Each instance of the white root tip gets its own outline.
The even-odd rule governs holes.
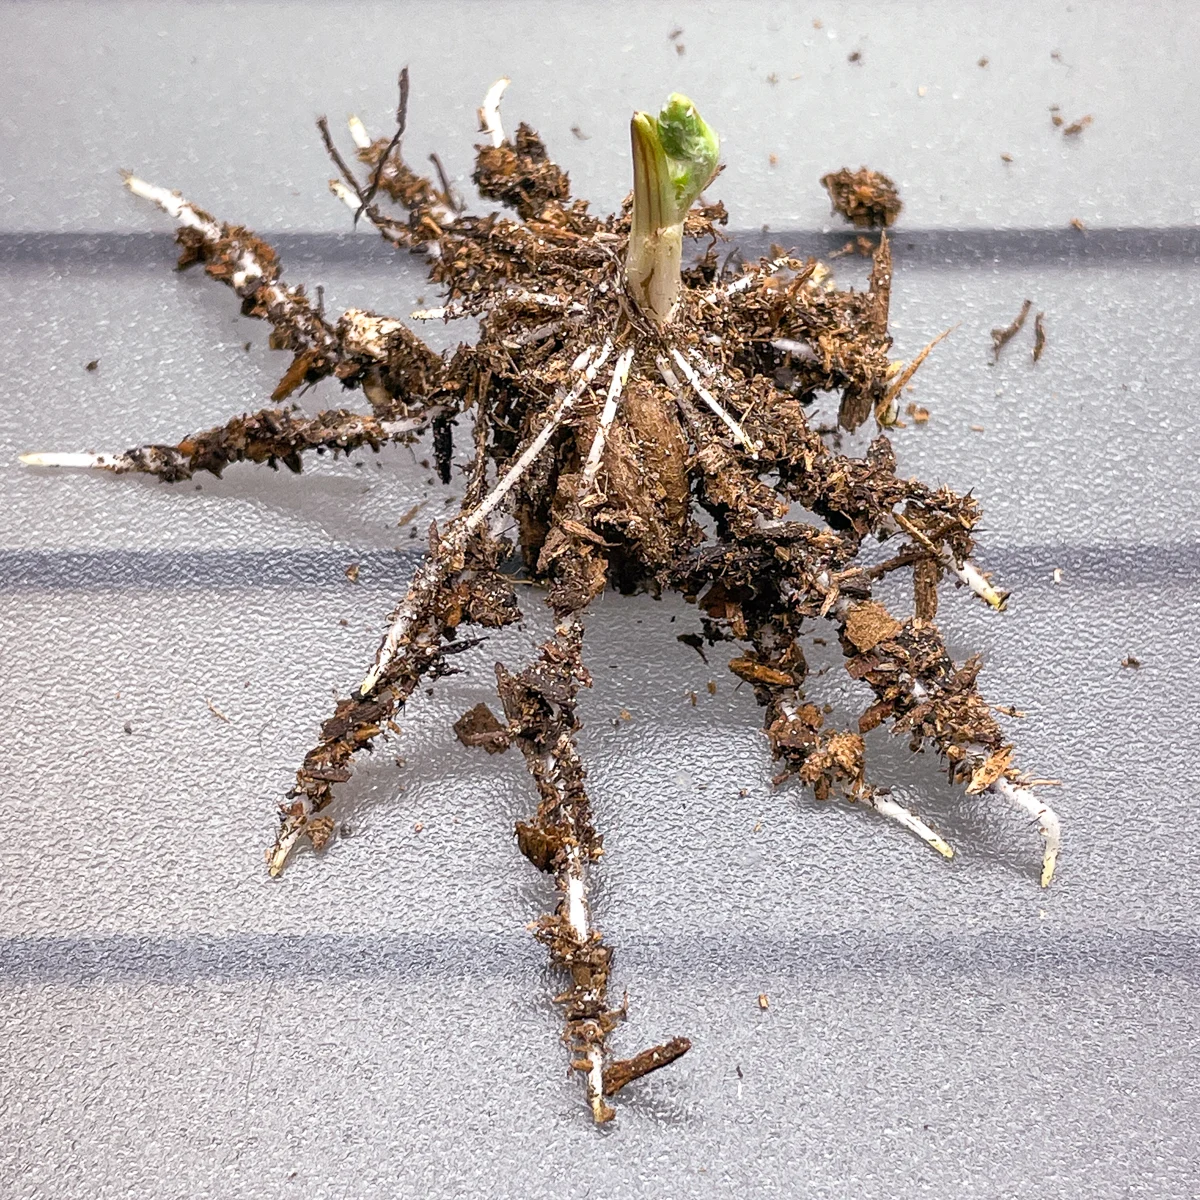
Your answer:
[[[357,115],[352,114],[348,119],[347,124],[350,135],[356,146],[360,150],[369,148],[371,140],[363,123]]]
[[[992,790],[1035,819],[1044,842],[1043,862],[1040,883],[1043,888],[1048,887],[1053,879],[1061,846],[1061,822],[1054,810],[1042,802],[1030,788],[1017,785],[1006,779],[999,779],[992,786]]]
[[[360,207],[360,201],[353,191],[344,184],[341,180],[331,179],[329,184],[331,192],[348,207],[353,211],[357,213]]]
[[[123,173],[123,178],[125,185],[131,193],[141,198],[149,200],[156,200],[159,189],[131,173]]]
[[[301,828],[294,828],[286,834],[281,836],[275,847],[267,853],[268,867],[268,873],[271,878],[277,878],[282,872],[292,849],[300,837]]]
[[[876,811],[914,833],[944,857],[950,860],[954,855],[953,848],[910,810],[889,798],[875,795],[870,797],[867,802]]]
[[[19,455],[19,461],[28,466],[79,469],[109,469],[114,465],[118,456],[82,452],[76,453],[33,452]]]
[[[997,611],[1004,611],[1008,596],[994,588],[973,563],[967,560],[960,566],[955,567],[956,574],[964,584],[983,599],[991,607]]]
[[[493,146],[497,148],[503,144],[505,138],[501,122],[499,107],[502,95],[511,81],[505,77],[498,80],[490,87],[478,112],[481,132],[488,135]]]

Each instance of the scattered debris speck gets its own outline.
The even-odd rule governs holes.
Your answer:
[[[357,583],[359,579],[360,569],[360,565],[356,563],[351,563],[344,570],[345,577],[352,583]]]
[[[85,371],[92,373],[97,372],[99,365],[99,359],[94,359],[85,364]]]
[[[1081,233],[1087,233],[1087,227],[1080,217],[1072,217],[1069,223],[1072,228]]]
[[[1073,122],[1062,129],[1063,137],[1078,136],[1085,129],[1093,123],[1093,117],[1089,114]]]
[[[913,420],[915,424],[921,425],[927,423],[930,418],[930,413],[927,408],[915,402],[909,402],[905,410],[906,414]]]
[[[410,524],[426,505],[429,501],[422,501],[413,505],[397,522],[397,527],[402,528]]]
[[[1035,364],[1039,361],[1044,351],[1046,343],[1046,336],[1044,320],[1045,313],[1040,311],[1036,315],[1034,329],[1034,344],[1032,350],[1032,359]]]
[[[759,993],[757,1000],[758,1006],[761,1010],[765,1011],[769,1009],[769,996],[765,993]]]
[[[1135,669],[1140,668],[1142,664],[1139,659],[1138,659],[1132,655],[1127,655],[1121,662],[1122,667],[1126,668]]]
[[[1026,298],[1016,318],[1007,326],[992,329],[991,334],[993,345],[993,362],[997,361],[1004,346],[1016,336],[1023,326],[1032,307],[1032,302]]]

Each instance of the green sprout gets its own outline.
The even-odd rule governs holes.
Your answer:
[[[720,142],[715,132],[700,117],[693,102],[679,93],[672,93],[657,118],[643,112],[635,113],[630,124],[634,171],[634,196],[626,272],[629,289],[642,311],[661,327],[669,323],[680,294],[683,226],[686,213],[716,172]]]

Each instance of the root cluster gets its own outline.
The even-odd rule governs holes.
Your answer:
[[[449,474],[455,417],[470,416],[474,451],[462,510],[444,528],[430,528],[428,556],[390,618],[363,682],[325,721],[281,809],[278,839],[268,858],[274,875],[301,841],[321,849],[335,832],[329,808],[360,752],[384,735],[417,686],[478,641],[463,631],[509,625],[522,615],[509,579],[514,560],[543,591],[557,628],[531,665],[495,668],[502,719],[482,707],[458,724],[462,741],[494,752],[512,746],[524,757],[538,794],[537,810],[514,831],[524,857],[557,880],[561,903],[535,927],[563,978],[564,1037],[598,1123],[614,1116],[608,1097],[688,1050],[685,1037],[615,1061],[607,1044],[626,1009],[607,998],[612,953],[592,918],[586,880],[601,855],[577,745],[577,691],[590,683],[582,654],[585,610],[602,591],[677,591],[700,607],[708,634],[741,644],[729,668],[755,689],[780,782],[794,778],[823,799],[839,797],[877,809],[948,856],[951,848],[923,821],[871,782],[862,735],[880,725],[938,757],[967,794],[992,793],[1030,813],[1045,836],[1042,883],[1049,884],[1058,850],[1058,820],[1022,781],[1007,738],[977,688],[980,660],[954,662],[936,625],[939,585],[948,576],[997,609],[1006,599],[971,562],[981,510],[973,497],[898,476],[892,446],[881,431],[862,458],[845,455],[807,417],[818,393],[837,392],[841,429],[886,421],[915,366],[890,359],[891,246],[880,236],[866,290],[839,290],[822,264],[784,254],[737,268],[721,267],[721,205],[696,206],[685,226],[697,249],[675,318],[663,329],[645,320],[627,294],[622,267],[630,210],[599,218],[579,199],[535,132],[522,124],[511,141],[499,126],[498,95],[489,95],[474,179],[480,192],[516,214],[464,215],[446,185],[422,176],[404,161],[398,137],[372,139],[355,119],[349,163],[321,125],[338,173],[331,190],[398,249],[423,255],[445,301],[418,319],[480,318],[478,340],[436,355],[400,320],[353,309],[329,321],[297,286],[284,285],[275,252],[247,230],[220,222],[174,194],[130,178],[127,184],[177,220],[181,268],[195,264],[237,292],[243,312],[271,323],[273,345],[292,354],[269,408],[167,446],[143,446],[115,456],[35,456],[35,460],[153,473],[170,482],[246,460],[299,469],[308,452],[348,452],[432,434],[443,478]],[[814,701],[800,635],[826,623],[839,642],[848,674],[870,687],[871,701],[851,727],[833,725]],[[338,408],[309,418],[284,403],[301,387],[331,375],[364,396],[370,412]],[[866,196],[862,180],[825,180],[856,224],[889,223],[899,205],[883,194]],[[912,580],[913,611],[892,613],[873,595],[878,582],[897,571]],[[884,541],[892,548],[886,561],[864,566],[864,546]],[[794,520],[797,506],[820,520]]]

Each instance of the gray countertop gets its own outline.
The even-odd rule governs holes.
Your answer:
[[[0,896],[0,1192],[6,1197],[758,1196],[1189,1197],[1200,1192],[1197,997],[1200,963],[1196,630],[1200,625],[1196,298],[1200,189],[1192,55],[1200,14],[1193,5],[712,5],[7,3],[0,89],[0,661]],[[947,589],[939,617],[956,654],[985,653],[984,694],[1028,712],[1014,733],[1023,766],[1061,780],[1064,850],[1053,888],[1039,890],[1037,832],[991,798],[966,799],[882,732],[868,740],[870,769],[956,846],[950,864],[875,815],[773,787],[759,709],[712,649],[707,663],[675,638],[698,624],[682,600],[605,596],[589,618],[583,748],[606,854],[597,875],[597,920],[617,950],[614,984],[631,1002],[618,1053],[686,1033],[692,1053],[624,1093],[616,1126],[598,1133],[567,1070],[544,952],[524,927],[553,901],[549,884],[515,851],[511,825],[535,806],[521,761],[460,748],[449,725],[488,692],[493,661],[523,662],[548,624],[531,594],[525,626],[493,637],[402,715],[403,734],[359,768],[338,813],[355,835],[269,881],[263,865],[275,808],[332,697],[357,681],[422,545],[395,522],[419,501],[422,521],[457,504],[405,448],[307,467],[302,477],[247,466],[171,488],[142,478],[27,471],[15,462],[23,449],[109,449],[170,440],[262,403],[286,364],[226,292],[198,274],[174,275],[168,220],[122,192],[115,168],[129,167],[279,245],[290,281],[325,285],[327,304],[405,313],[433,294],[414,261],[349,228],[311,123],[320,111],[386,128],[402,63],[412,68],[411,159],[436,149],[467,191],[475,108],[493,77],[511,75],[505,118],[531,121],[599,210],[625,194],[627,112],[684,89],[723,135],[727,170],[715,187],[745,248],[827,253],[849,237],[831,221],[820,174],[862,162],[894,175],[907,206],[897,231],[893,327],[900,357],[956,324],[914,381],[932,419],[894,434],[902,471],[977,492],[987,513],[979,558],[1015,595],[1003,616]],[[990,366],[990,328],[1008,323],[1027,296],[1046,314],[1049,346],[1036,367],[1021,341]],[[852,712],[857,687],[835,669],[814,683],[839,712]],[[1049,105],[1095,123],[1070,140],[1049,124]],[[322,386],[303,400],[314,411],[339,394]]]

